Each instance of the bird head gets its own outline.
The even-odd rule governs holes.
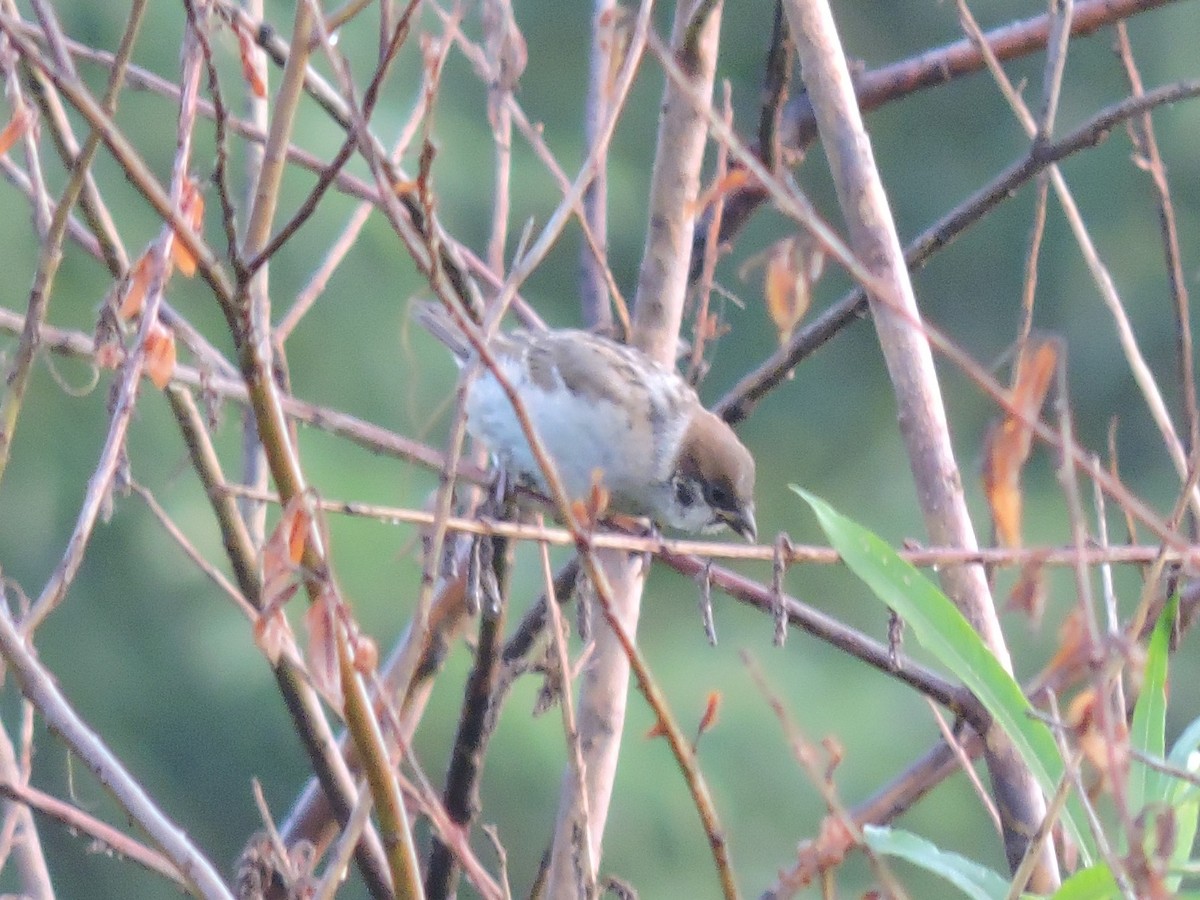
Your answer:
[[[662,518],[666,524],[688,531],[714,531],[727,526],[752,543],[757,533],[754,512],[755,461],[725,420],[699,407],[688,424],[678,450],[672,472],[670,497]]]

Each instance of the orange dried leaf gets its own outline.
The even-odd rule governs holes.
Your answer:
[[[750,180],[751,176],[748,170],[737,166],[729,171],[701,194],[694,203],[691,211],[693,215],[698,214],[711,205],[719,198],[727,195],[747,184]]]
[[[1012,392],[1013,406],[1031,420],[1038,415],[1044,402],[1058,363],[1059,345],[1058,340],[1048,337],[1033,338],[1018,359]]]
[[[582,528],[589,528],[594,524],[589,518],[590,512],[586,503],[582,500],[575,500],[571,502],[571,513],[573,517],[579,524]]]
[[[0,133],[0,155],[7,153],[16,142],[28,132],[32,122],[32,114],[26,106],[20,106]]]
[[[190,227],[193,232],[199,233],[203,223],[204,201],[197,182],[189,177],[184,183],[179,211],[181,217]],[[193,277],[197,266],[196,256],[183,243],[177,232],[171,245],[171,256],[179,271],[186,277]]]
[[[1017,581],[1009,595],[1007,607],[1023,613],[1035,624],[1041,621],[1044,610],[1046,595],[1044,572],[1046,554],[1038,554],[1023,565]]]
[[[708,731],[715,725],[722,698],[719,691],[711,691],[707,697],[705,710],[698,727],[698,734],[703,734]]]
[[[292,564],[299,564],[302,558],[307,539],[311,517],[307,509],[301,503],[297,503],[297,510],[295,516],[291,518],[287,535],[288,558]]]
[[[282,605],[295,591],[294,575],[302,556],[311,522],[311,518],[302,497],[298,495],[289,501],[278,523],[263,547],[262,553],[264,605],[269,608]]]
[[[419,189],[419,181],[412,179],[403,179],[393,182],[392,186],[394,193],[399,196],[416,194]]]
[[[255,60],[256,48],[250,36],[244,28],[236,28],[243,76],[248,85],[253,96],[260,98],[267,98],[267,89],[260,73],[260,69]]]
[[[1094,689],[1087,688],[1080,691],[1071,701],[1067,708],[1063,723],[1069,728],[1077,732],[1081,732],[1095,727],[1096,705],[1097,701]]]
[[[777,242],[767,251],[766,268],[764,278],[763,292],[769,314],[778,331],[780,343],[785,343],[798,323],[803,319],[811,304],[813,286],[823,273],[825,253],[808,234],[798,234]]]
[[[985,494],[990,508],[998,542],[1005,547],[1019,547],[1022,543],[1022,512],[1021,471],[1024,461],[1019,448],[1021,441],[1020,426],[1014,419],[1008,418],[992,424],[984,440],[984,458],[982,475]]]
[[[161,323],[156,321],[150,327],[145,340],[145,363],[147,375],[158,389],[164,389],[169,383],[176,367],[176,346],[173,332]]]
[[[185,277],[192,277],[196,269],[196,257],[183,243],[176,235],[171,244],[171,256],[174,263]]]
[[[1073,607],[1067,615],[1059,629],[1059,646],[1046,667],[1046,675],[1066,675],[1079,670],[1088,664],[1091,643],[1084,615],[1078,607]]]
[[[991,508],[998,541],[1005,547],[1019,547],[1022,542],[1021,515],[1021,474],[1032,447],[1032,432],[1026,422],[1038,418],[1059,360],[1059,342],[1052,338],[1035,336],[1023,349],[1016,363],[1011,399],[1011,410],[998,422],[992,425],[985,440],[983,478],[986,495]]]
[[[139,316],[143,308],[148,291],[151,274],[151,254],[148,248],[138,259],[130,271],[127,290],[118,310],[118,316],[122,319],[127,321]]]
[[[1064,718],[1065,723],[1074,733],[1084,757],[1100,775],[1100,783],[1096,787],[1101,790],[1113,785],[1115,779],[1124,780],[1124,772],[1128,762],[1128,734],[1124,721],[1110,716],[1109,728],[1112,732],[1111,741],[1100,720],[1103,710],[1099,707],[1100,701],[1094,689],[1088,688],[1079,693],[1069,705]]]

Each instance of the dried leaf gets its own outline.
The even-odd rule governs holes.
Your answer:
[[[1045,578],[1044,579],[1046,554],[1038,554],[1023,564],[1017,581],[1008,597],[1007,608],[1021,612],[1035,625],[1040,623],[1044,610],[1046,597]]]
[[[17,141],[27,133],[33,122],[33,116],[29,108],[23,105],[18,108],[0,133],[0,155],[7,153]]]
[[[1074,733],[1084,757],[1099,775],[1099,781],[1094,790],[1105,790],[1118,781],[1123,783],[1129,760],[1128,730],[1125,722],[1111,715],[1108,727],[1112,734],[1110,739],[1101,721],[1102,710],[1098,707],[1101,701],[1092,687],[1081,691],[1071,702],[1065,715],[1065,723]]]
[[[518,82],[526,67],[528,59],[527,44],[515,20],[510,0],[485,0],[481,9],[486,54],[491,66],[491,74],[494,86],[505,93],[516,89]]]
[[[1058,363],[1060,344],[1056,338],[1043,336],[1032,338],[1018,360],[1012,393],[1013,405],[1025,418],[1034,419],[1040,412]],[[1025,429],[1026,444],[1024,450],[1027,456],[1029,450],[1030,432]]]
[[[285,508],[279,521],[262,549],[264,608],[280,607],[296,590],[294,579],[307,540],[311,519],[303,498],[298,495],[291,499]],[[290,587],[285,597],[283,592]]]
[[[190,227],[193,232],[200,233],[203,224],[204,202],[198,183],[193,179],[189,178],[184,182],[179,212],[181,217]],[[176,232],[171,245],[171,256],[179,271],[186,277],[192,277],[196,271],[197,261],[195,255],[185,246]]]
[[[1083,613],[1077,605],[1070,610],[1059,629],[1059,646],[1046,667],[1045,676],[1056,675],[1068,675],[1087,665],[1090,657],[1091,643]],[[1055,679],[1061,681],[1066,679]]]
[[[156,321],[151,324],[145,339],[145,361],[146,371],[153,384],[161,390],[168,385],[174,373],[176,362],[176,345],[173,331],[160,322]]]
[[[1009,417],[991,424],[984,440],[984,454],[982,477],[985,495],[990,508],[997,541],[1003,547],[1019,547],[1022,543],[1022,498],[1020,482],[1021,468],[1024,462],[1015,448],[1020,439],[1018,432],[1020,426]]]
[[[982,476],[986,497],[990,506],[997,540],[1004,547],[1018,547],[1022,545],[1022,505],[1021,474],[1032,448],[1032,433],[1026,421],[1038,418],[1058,362],[1059,342],[1053,338],[1035,337],[1026,345],[1017,361],[1011,395],[1011,409],[1003,418],[991,424],[984,442],[984,459]]]
[[[151,251],[148,247],[141,255],[130,270],[127,289],[118,310],[118,314],[121,319],[128,321],[133,319],[140,315],[148,292],[151,274]]]
[[[336,621],[337,610],[341,603],[331,583],[326,582],[315,601],[306,610],[304,620],[308,636],[306,662],[315,687],[331,705],[340,709],[342,705],[342,690],[337,646]]]
[[[697,734],[701,735],[709,731],[715,725],[722,698],[719,691],[710,691],[707,697],[705,710],[698,727]]]
[[[763,290],[768,312],[778,332],[780,344],[786,343],[797,324],[801,321],[811,305],[812,289],[823,273],[825,257],[824,250],[805,231],[777,242],[768,250]]]
[[[267,88],[260,73],[260,69],[255,60],[257,51],[253,39],[246,29],[234,26],[237,35],[243,76],[248,85],[253,96],[260,98],[267,98]]]
[[[294,644],[294,641],[289,622],[283,612],[281,603],[261,612],[255,622],[253,631],[255,644],[259,647],[272,665],[277,664],[285,651]],[[296,591],[298,585],[290,584],[288,592],[288,597]]]
[[[1173,808],[1168,807],[1157,811],[1153,816],[1152,828],[1154,840],[1154,852],[1157,859],[1167,862],[1175,851],[1179,836],[1179,824],[1177,820],[1177,811]]]

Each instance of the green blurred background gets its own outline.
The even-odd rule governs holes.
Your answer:
[[[38,632],[37,650],[72,702],[162,806],[226,872],[258,820],[249,785],[257,777],[280,818],[304,782],[307,764],[245,621],[165,537],[142,501],[119,497],[111,521],[98,527],[71,595]],[[792,860],[797,841],[813,835],[824,807],[738,657],[743,649],[757,660],[809,739],[833,736],[845,750],[836,781],[846,803],[860,801],[928,747],[937,733],[926,703],[910,691],[801,633],[773,648],[771,621],[720,595],[715,600],[719,646],[709,648],[696,613],[697,587],[671,571],[655,569],[647,590],[639,642],[680,719],[692,728],[711,690],[723,694],[720,719],[699,747],[744,892],[757,895]],[[759,532],[819,542],[812,518],[785,485],[798,481],[893,542],[924,538],[887,380],[870,323],[863,321],[803,363],[739,430],[759,461]],[[377,215],[287,346],[295,394],[438,445],[455,371],[441,348],[408,328],[406,303],[425,292],[390,228]],[[35,596],[59,560],[106,430],[108,374],[88,393],[89,369],[59,360],[38,364],[0,497],[0,565],[8,582]],[[1072,404],[1081,441],[1099,451],[1114,416],[1123,478],[1163,513],[1174,501],[1178,484],[1118,348],[1115,331],[1053,198],[1041,261],[1036,324],[1067,340]],[[893,104],[867,120],[903,241],[917,233],[1022,154],[1028,143],[985,74]],[[644,898],[719,896],[711,859],[685,787],[664,743],[643,737],[653,721],[642,700],[633,697],[602,868],[633,883]],[[1177,399],[1170,305],[1149,178],[1131,163],[1129,141],[1122,132],[1062,166],[1169,402]],[[974,358],[990,367],[1014,340],[1034,192],[1027,186],[915,276],[924,313]],[[564,749],[558,712],[531,719],[536,682],[519,681],[493,740],[483,786],[483,821],[497,823],[517,896],[526,893],[554,819]],[[518,99],[569,173],[579,162],[588,16],[586,5],[520,0],[515,11],[530,48]],[[482,86],[460,54],[450,54],[433,129],[438,212],[448,230],[482,253],[490,217],[491,144]],[[419,577],[413,528],[333,518],[330,523],[336,574],[365,628],[387,649],[408,620]],[[620,286],[632,296],[647,221],[644,206],[662,81],[647,65],[616,135],[611,159],[610,262]],[[147,385],[129,436],[130,469],[210,559],[222,558],[216,529],[163,399]],[[775,344],[756,280],[741,281],[737,267],[794,228],[769,210],[759,215],[718,269],[718,280],[746,303],[720,306],[733,331],[717,347],[702,395],[713,402]],[[328,498],[419,506],[434,482],[428,473],[307,429],[300,448],[310,481]],[[955,11],[945,2],[890,4],[845,0],[835,7],[848,53],[869,69],[958,38]],[[174,897],[174,889],[47,823],[40,830],[61,897]],[[959,775],[900,822],[935,842],[1002,870],[1000,843],[965,779]],[[1188,285],[1196,284],[1200,107],[1195,102],[1158,111],[1154,120],[1174,191]],[[746,0],[726,7],[719,76],[730,81],[739,127],[753,131],[772,3]],[[1133,20],[1129,28],[1147,87],[1195,75],[1198,9],[1184,1]],[[1060,133],[1127,93],[1106,32],[1073,43],[1061,100]],[[980,441],[995,408],[954,366],[939,361],[948,413],[981,540],[989,533],[978,481]],[[271,292],[277,313],[286,309],[345,222],[355,203],[333,192],[271,265]],[[797,567],[786,575],[789,592],[880,639],[887,619],[851,575],[837,568]],[[5,185],[0,226],[1,305],[23,312],[37,256],[25,201]],[[417,753],[436,784],[443,776],[470,654],[460,645],[439,682],[417,739]],[[553,324],[577,324],[578,229],[571,230],[522,293]],[[89,331],[110,281],[99,264],[70,248],[50,307],[52,323]],[[34,783],[100,815],[122,817],[57,740],[38,727]],[[127,91],[117,117],[164,182],[174,147],[174,108],[159,96]],[[1069,532],[1050,454],[1038,449],[1026,473],[1028,542],[1064,544]],[[1069,579],[1056,573],[1040,630],[1010,612],[1004,619],[1021,677],[1047,661],[1073,593]],[[521,137],[515,138],[512,233],[543,223],[558,201],[557,190]],[[96,172],[132,255],[157,232],[159,224],[102,150]],[[155,3],[133,58],[139,65],[176,79],[183,12],[178,3]],[[62,2],[56,6],[70,37],[104,49],[116,47],[127,5]],[[417,98],[419,56],[413,44],[402,55],[372,124],[387,141]],[[204,286],[174,278],[168,298],[223,349],[230,345]],[[1197,666],[1189,639],[1172,679],[1172,732],[1197,715]],[[377,38],[371,11],[340,36],[358,79],[366,79]],[[296,132],[311,152],[331,157],[343,135],[308,102]],[[830,221],[841,223],[819,151],[813,151],[797,178]],[[1043,12],[1041,3],[973,3],[985,28]],[[228,473],[238,472],[240,412],[225,404],[218,439]],[[230,99],[239,95],[236,41],[224,30],[215,42]],[[537,585],[535,558],[522,551],[512,615],[519,618]],[[1006,67],[1036,103],[1043,61],[1039,55]],[[204,180],[215,165],[210,127],[202,125],[194,172]],[[848,896],[868,888],[871,876],[857,857],[840,874]],[[291,213],[313,179],[291,172],[280,212]],[[817,309],[844,293],[848,280],[831,271],[817,289]],[[1125,613],[1137,602],[1137,575],[1120,571],[1116,581]],[[3,695],[3,722],[13,735],[20,709],[11,678]],[[946,890],[899,866],[915,897]],[[292,7],[271,2],[267,16],[287,34]],[[215,245],[223,243],[211,188],[206,232]],[[472,3],[463,28],[478,37],[479,14]],[[100,91],[105,73],[83,65],[88,83]],[[769,565],[747,565],[746,574],[769,582]],[[1007,571],[998,578],[1001,598],[1013,584]]]

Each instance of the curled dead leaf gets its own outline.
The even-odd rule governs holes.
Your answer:
[[[1035,335],[1027,343],[1018,356],[1010,398],[1010,408],[1003,417],[991,424],[984,441],[983,485],[992,516],[998,543],[1007,547],[1022,546],[1022,502],[1021,475],[1032,448],[1032,432],[1027,422],[1037,420],[1057,367],[1060,354],[1060,343],[1056,338]]]
[[[715,690],[709,692],[706,701],[705,709],[700,721],[697,732],[700,735],[705,733],[711,729],[716,723],[719,710],[721,704],[722,696],[720,692]]]
[[[179,212],[181,217],[189,226],[192,231],[199,234],[202,228],[204,209],[204,200],[197,181],[187,177],[183,186]],[[181,273],[186,277],[193,277],[198,263],[196,257],[176,233],[171,244],[171,257]]]
[[[267,98],[267,88],[260,72],[260,68],[256,63],[256,55],[258,51],[251,36],[245,28],[234,25],[239,45],[239,52],[243,77],[247,83],[253,96],[260,98]]]
[[[295,579],[307,540],[311,518],[303,497],[298,495],[291,499],[285,507],[279,521],[264,545],[262,551],[263,583],[263,602],[265,608],[279,606],[295,592],[296,584]]]
[[[1044,610],[1046,597],[1045,576],[1045,566],[1046,554],[1040,552],[1023,564],[1017,581],[1008,597],[1007,607],[1023,613],[1034,624],[1040,623]]]
[[[21,105],[16,110],[13,115],[0,133],[0,155],[7,153],[17,141],[27,133],[33,122],[33,115],[28,107]]]
[[[295,644],[290,625],[282,610],[282,603],[269,609],[264,609],[255,621],[253,628],[254,641],[272,665],[276,665],[287,650]],[[291,593],[295,593],[296,585],[292,584]]]
[[[780,343],[785,343],[811,306],[813,288],[824,272],[825,251],[808,232],[799,232],[772,245],[761,257],[765,265],[763,293],[769,315],[777,330]],[[741,269],[743,278],[757,261],[753,260]]]
[[[125,293],[118,310],[118,315],[122,320],[129,321],[140,315],[143,308],[148,291],[151,274],[151,251],[148,247],[141,255],[130,270]]]
[[[175,370],[176,362],[176,345],[173,331],[156,320],[150,326],[145,339],[145,363],[147,375],[157,388],[164,389],[170,382]]]
[[[1124,783],[1130,757],[1127,726],[1124,720],[1110,713],[1106,728],[1102,718],[1105,711],[1099,706],[1103,702],[1092,687],[1081,691],[1069,704],[1064,721],[1074,734],[1084,758],[1099,776],[1094,787],[1095,792],[1109,790],[1114,783]]]

